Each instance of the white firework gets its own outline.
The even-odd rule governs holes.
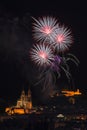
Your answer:
[[[35,18],[33,18],[35,22],[34,24],[33,22],[33,29],[34,35],[33,33],[34,38],[38,41],[42,41],[47,42],[45,41],[50,41],[50,40],[52,36],[54,31],[58,28],[57,21],[55,18],[51,17],[48,16],[48,17],[39,18],[37,21]]]
[[[52,42],[50,43],[54,44],[54,46],[57,50],[58,52],[62,52],[69,49],[69,48],[72,44],[72,42],[73,42],[71,33],[70,29],[69,29],[64,26],[60,27],[57,28],[59,29],[56,29],[54,33],[52,38]]]
[[[47,66],[51,65],[51,64],[54,59],[54,55],[52,50],[49,45],[39,44],[40,45],[36,44],[35,44],[31,50],[30,54],[31,56],[32,61],[33,61],[38,65],[43,66]]]

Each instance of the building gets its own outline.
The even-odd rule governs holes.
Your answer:
[[[62,94],[66,96],[67,97],[73,96],[77,96],[82,94],[78,88],[76,91],[64,90],[62,90]]]
[[[55,90],[50,93],[50,97],[52,97],[52,98],[56,96],[63,96],[64,95],[66,97],[71,97],[78,96],[82,95],[82,94],[78,88],[76,91],[72,90],[66,90],[68,89],[64,90],[61,90],[60,92],[57,90]]]
[[[16,107],[18,108],[31,109],[32,109],[32,105],[31,92],[29,88],[28,93],[26,96],[24,89],[22,92],[20,97],[17,101],[17,103]]]
[[[32,109],[32,102],[31,93],[30,89],[29,89],[27,94],[26,95],[24,89],[21,93],[21,96],[20,97],[17,101],[16,106],[12,106],[5,109],[5,112],[9,114],[9,115],[14,114],[20,114],[31,113]]]

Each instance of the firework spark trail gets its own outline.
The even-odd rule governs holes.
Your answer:
[[[70,81],[71,76],[70,72],[66,70],[62,65],[61,68],[65,73],[69,81]]]
[[[54,56],[52,50],[49,45],[39,44],[41,45],[35,44],[37,45],[34,45],[30,53],[32,59],[37,65],[44,66],[49,66],[54,59]]]
[[[42,82],[43,82],[43,86],[42,91],[44,91],[48,88],[46,87],[49,86],[50,82],[49,83],[49,78],[51,75],[52,85],[54,80],[54,84],[56,81],[56,77],[54,72],[56,72],[58,78],[60,78],[61,74],[62,73],[60,73],[62,69],[65,74],[69,82],[72,80],[72,76],[70,72],[69,73],[70,68],[69,70],[69,66],[67,62],[69,60],[70,60],[75,63],[76,62],[74,58],[74,60],[71,60],[71,58],[68,59],[67,55],[65,58],[64,56],[62,57],[56,55],[54,59],[56,59],[50,64],[49,68],[43,70],[42,73],[40,70],[40,77],[38,78],[38,82],[34,85],[37,85]],[[70,54],[68,55],[74,57],[76,57],[74,55]],[[53,76],[53,80],[52,78]]]
[[[43,81],[43,87],[42,91],[45,91],[48,85],[49,88],[50,86],[53,87],[51,86],[53,83],[53,76],[51,71],[50,70],[46,72],[44,77],[43,78],[44,83]]]
[[[41,71],[39,76],[36,78],[38,79],[37,82],[33,85],[36,86],[42,84],[43,84],[42,91],[43,92],[44,92],[49,88],[50,89],[54,88],[52,87],[55,86],[56,78],[54,72],[51,70],[53,69],[47,68],[47,71],[46,68],[43,72],[43,70]]]
[[[78,67],[79,62],[80,63],[76,56],[75,56],[72,54],[68,53],[67,56],[68,56],[66,60],[66,61],[70,61],[70,60],[76,64]]]

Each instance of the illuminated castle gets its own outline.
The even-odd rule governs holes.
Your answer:
[[[14,114],[20,114],[31,113],[33,109],[32,110],[32,105],[31,92],[29,88],[28,93],[26,96],[24,89],[22,92],[20,97],[17,101],[17,102],[16,106],[12,106],[5,109],[5,112],[9,114],[9,115]]]
[[[57,90],[54,91],[50,93],[50,97],[58,96],[63,95],[67,97],[79,96],[82,95],[82,94],[78,88],[76,91],[70,90],[62,90],[60,95],[59,91],[58,93]]]
[[[82,94],[78,88],[76,91],[63,90],[62,93],[64,95],[67,97],[72,96],[76,96],[77,94],[77,96]]]

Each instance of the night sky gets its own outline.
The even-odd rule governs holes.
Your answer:
[[[32,0],[31,4],[28,0],[27,2],[23,1],[17,2],[19,1],[8,1],[10,0],[6,1],[0,2],[0,98],[7,100],[15,100],[19,98],[21,90],[24,88],[27,92],[28,87],[30,87],[34,98],[39,97],[41,97],[40,89],[39,87],[34,86],[34,79],[38,72],[37,72],[35,67],[31,61],[29,55],[29,51],[34,41],[32,37],[32,21],[33,23],[31,16],[37,18],[41,16],[48,16],[46,15],[57,17],[60,22],[60,23],[64,24],[70,28],[71,28],[73,34],[74,40],[74,42],[72,46],[68,52],[72,53],[79,59],[80,63],[78,67],[77,67],[72,63],[71,67],[70,65],[72,76],[73,74],[73,78],[75,85],[75,87],[81,89],[81,91],[85,94],[87,94],[87,57],[86,59],[87,53],[87,35],[87,17],[85,3],[75,2],[74,3],[71,1],[66,3],[62,1],[59,2],[58,0],[50,1],[38,1],[36,2]],[[60,85],[59,83],[57,87],[62,86],[60,81]]]

